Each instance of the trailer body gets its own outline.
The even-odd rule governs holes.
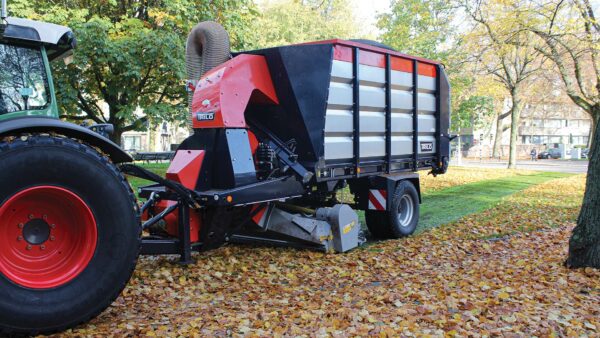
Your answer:
[[[250,128],[254,126],[267,130],[280,140],[294,143],[299,163],[316,175],[316,182],[438,167],[449,155],[449,84],[443,68],[440,64],[429,60],[407,56],[397,52],[350,41],[332,40],[309,44],[280,47],[240,53],[233,59],[207,74],[199,83],[193,96],[194,129],[231,128]],[[229,78],[238,82],[252,80],[242,89],[223,86],[220,101],[216,101],[210,90],[205,89]],[[240,68],[261,68],[257,73],[245,72],[254,76],[242,79],[238,74],[229,75]],[[231,102],[238,102],[239,106],[231,107]],[[247,56],[258,54],[262,59]],[[236,100],[240,95],[247,99]]]
[[[280,243],[286,245],[315,246],[326,251],[334,248],[332,240],[355,242],[347,236],[357,236],[355,232],[336,232],[339,236],[324,241],[322,233],[332,233],[341,226],[334,221],[326,225],[317,215],[331,212],[330,208],[342,203],[335,196],[348,185],[355,198],[350,204],[353,209],[366,211],[373,227],[395,222],[392,217],[399,207],[394,194],[403,180],[411,184],[417,197],[405,204],[415,209],[420,201],[418,170],[430,170],[434,174],[443,174],[447,168],[449,153],[449,84],[443,67],[437,62],[405,55],[392,50],[354,41],[331,40],[236,53],[232,59],[214,68],[189,86],[193,94],[190,114],[194,132],[179,148],[169,171],[172,179],[193,191],[204,208],[230,208],[244,226],[231,227],[202,216],[190,222],[199,234],[192,233],[190,244],[201,251],[229,241]],[[163,253],[179,244],[146,241],[144,253]],[[148,198],[165,193],[165,186],[158,184],[142,189],[141,195]],[[180,219],[173,219],[166,231],[174,236],[182,232]],[[298,208],[312,215],[308,221],[313,226],[308,228]],[[205,238],[207,233],[219,233],[220,240]],[[185,170],[197,165],[201,169]],[[164,203],[159,212],[167,210]]]
[[[309,44],[281,47],[251,52],[265,57],[281,103],[264,111],[260,108],[249,111],[248,119],[255,120],[271,130],[282,140],[296,139],[299,161],[316,174],[317,181],[355,177],[359,174],[370,175],[408,170],[431,168],[431,161],[448,156],[449,86],[443,67],[432,61],[406,56],[393,51],[350,41],[333,40]]]

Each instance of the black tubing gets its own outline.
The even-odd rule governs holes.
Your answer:
[[[186,69],[188,81],[195,85],[200,78],[208,71],[225,62],[231,58],[230,49],[230,42],[228,34],[224,28],[218,23],[210,21],[206,21],[198,24],[189,33],[186,45]],[[190,113],[190,117],[189,121],[191,130],[191,116],[193,92],[188,92],[188,106]]]

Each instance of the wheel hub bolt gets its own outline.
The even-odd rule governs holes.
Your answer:
[[[22,236],[18,236],[17,240],[20,241],[24,240],[23,239],[23,237]]]
[[[20,229],[23,229],[24,225],[23,223],[19,223],[18,226]]]
[[[43,215],[43,217],[42,217],[45,221],[47,219],[47,215]]]
[[[29,219],[33,219],[34,217],[33,213],[32,215],[31,213],[29,216]]]
[[[31,244],[30,246],[29,244],[26,248],[27,250],[31,250],[32,248]]]
[[[45,245],[41,245],[40,248],[41,250],[45,250],[46,246],[45,248]]]
[[[54,241],[55,239],[54,235],[53,237],[52,235],[50,238],[50,241]]]
[[[57,226],[55,224],[51,224],[50,227],[51,228],[53,229]]]

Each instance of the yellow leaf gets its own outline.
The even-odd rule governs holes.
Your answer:
[[[505,300],[509,298],[510,296],[509,294],[505,292],[500,292],[502,293],[498,294],[498,298],[503,299],[501,300]]]

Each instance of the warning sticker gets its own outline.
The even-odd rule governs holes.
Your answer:
[[[342,228],[342,230],[343,234],[348,234],[352,229],[355,225],[356,223],[357,222],[353,221]]]

